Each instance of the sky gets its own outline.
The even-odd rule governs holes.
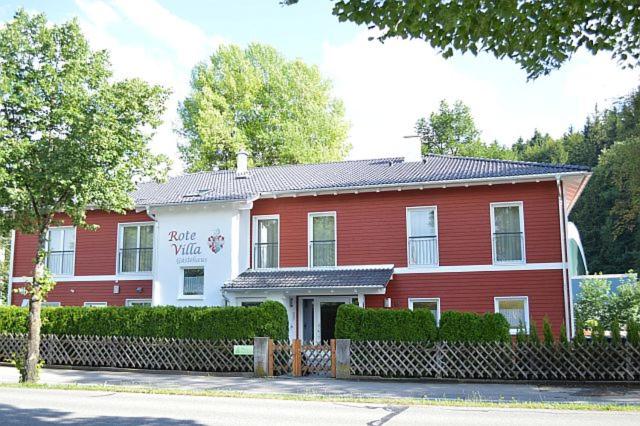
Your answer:
[[[87,0],[26,1],[0,0],[0,22],[7,21],[20,6],[31,12],[44,12],[50,21],[61,22],[76,17],[93,48],[109,50],[116,78],[138,77],[172,89],[163,123],[152,140],[152,149],[173,159],[173,174],[181,173],[183,167],[176,149],[180,140],[175,131],[180,124],[177,112],[178,103],[188,95],[190,73],[195,64],[207,59],[219,45],[232,43],[244,46],[251,42],[269,43],[290,59],[298,58],[318,66],[324,76],[333,82],[333,95],[343,100],[350,125],[349,141],[353,147],[348,158],[357,159],[404,155],[415,142],[402,136],[412,135],[416,120],[436,110],[441,100],[460,100],[469,106],[484,140],[510,145],[520,137],[529,138],[536,128],[558,138],[571,126],[581,129],[586,118],[596,107],[605,108],[637,87],[640,82],[640,71],[620,69],[607,55],[592,56],[581,51],[560,69],[533,81],[527,81],[525,72],[509,60],[498,60],[489,55],[456,55],[446,61],[423,41],[390,40],[383,44],[367,40],[371,34],[366,27],[338,21],[331,13],[332,2],[328,0],[301,0],[297,5],[284,7],[279,0],[242,0],[230,1],[192,0]]]

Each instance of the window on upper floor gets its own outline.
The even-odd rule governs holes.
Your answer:
[[[528,297],[524,296],[519,296],[515,297],[496,297],[494,300],[495,308],[495,312],[503,315],[509,323],[510,327],[510,332],[513,336],[522,328],[527,334],[529,330],[529,316]]]
[[[435,207],[412,207],[407,209],[407,228],[408,266],[437,266],[439,262],[437,227],[437,211]]]
[[[46,265],[48,269],[53,275],[68,276],[74,274],[75,253],[76,241],[76,232],[75,227],[68,227],[58,227],[50,228],[47,239],[47,246]]]
[[[153,250],[154,224],[121,224],[120,229],[119,243],[118,270],[121,273],[148,273],[152,271],[153,261]]]
[[[525,247],[524,226],[523,207],[522,202],[510,202],[506,203],[491,203],[491,210],[492,241],[493,259],[493,263],[521,263],[525,262]]]
[[[336,216],[335,212],[327,212],[323,213],[310,213],[308,226],[309,250],[309,267],[323,267],[336,266]]]
[[[253,226],[254,232],[253,239],[254,243],[253,260],[253,264],[254,268],[277,268],[279,265],[279,217],[275,215],[273,216],[254,216],[254,221]]]

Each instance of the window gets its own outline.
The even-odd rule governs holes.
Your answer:
[[[84,307],[104,307],[108,306],[107,302],[84,302]]]
[[[520,263],[525,261],[525,247],[524,230],[523,207],[522,202],[514,202],[510,203],[495,203],[491,204],[492,235],[493,259],[494,263]]]
[[[522,327],[528,334],[529,330],[529,316],[528,299],[525,295],[520,297],[497,297],[494,299],[495,307],[495,312],[501,314],[506,318],[510,325],[510,330],[511,334],[516,334]]]
[[[253,239],[254,243],[253,262],[254,268],[277,268],[279,265],[279,216],[254,216],[254,232]]]
[[[437,222],[437,215],[435,207],[418,207],[414,208],[407,208],[408,266],[437,266],[439,262],[438,249]]]
[[[74,227],[56,227],[49,230],[47,241],[47,248],[46,265],[49,271],[54,275],[59,275],[66,276],[74,274],[75,246],[76,234]]]
[[[153,244],[154,224],[128,224],[120,226],[119,251],[119,273],[143,273],[152,271],[153,255]]]
[[[126,299],[125,304],[125,306],[130,307],[137,306],[148,307],[152,306],[152,300],[150,299]]]
[[[242,307],[255,307],[259,306],[264,302],[260,301],[245,301],[241,302],[241,304]]]
[[[334,212],[328,213],[309,213],[309,267],[315,267],[336,266],[336,216]]]
[[[201,298],[204,293],[204,268],[200,267],[194,268],[183,268],[183,275],[182,292],[180,296],[190,298]]]
[[[440,318],[440,298],[409,298],[408,303],[409,309],[413,310],[420,309],[427,309],[431,311],[435,318],[437,324],[439,324]]]
[[[42,303],[42,307],[59,307],[61,306],[61,302],[47,301],[43,302]]]

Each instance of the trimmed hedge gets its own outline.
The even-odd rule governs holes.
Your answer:
[[[422,341],[477,342],[510,341],[509,324],[502,314],[488,313],[481,315],[474,313],[449,311],[442,313],[439,329],[433,315],[429,310],[389,309],[365,309],[354,305],[347,304],[339,306],[336,321],[336,338],[342,338],[354,340]]]
[[[437,335],[437,329],[435,317],[429,310],[417,310],[413,311],[408,309],[398,310],[361,308],[351,304],[344,304],[339,307],[337,313],[335,334],[337,338],[356,340],[381,340],[404,341],[434,341]]]
[[[274,301],[267,301],[256,307],[174,307],[170,306],[152,307],[108,307],[100,308],[68,307],[42,308],[42,334],[161,337],[205,339],[215,340],[222,339],[244,339],[259,336],[288,339],[288,319],[286,309],[282,304]],[[19,307],[0,307],[0,333],[27,333],[28,309]]]

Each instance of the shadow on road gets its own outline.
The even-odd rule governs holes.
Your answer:
[[[158,417],[145,417],[105,416],[105,415],[93,417],[69,417],[72,413],[65,411],[46,409],[35,409],[31,408],[27,409],[16,407],[9,404],[0,404],[0,425],[49,425],[53,424],[64,425],[80,425],[91,424],[92,426],[113,425],[138,425],[142,424],[149,425],[199,425],[200,423],[189,420]]]

